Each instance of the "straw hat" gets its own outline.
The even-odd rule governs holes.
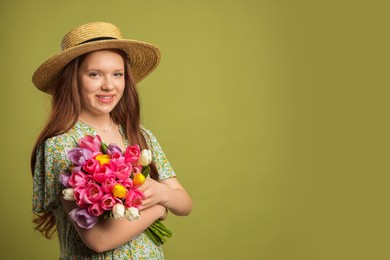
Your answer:
[[[130,58],[130,66],[132,70],[132,74],[136,82],[139,82],[152,72],[157,66],[160,60],[160,53],[159,49],[151,44],[135,40],[123,39],[121,32],[115,25],[103,22],[96,22],[82,25],[75,28],[65,35],[61,43],[61,51],[47,60],[39,66],[33,75],[32,80],[33,84],[40,90],[47,93],[52,94],[55,80],[60,74],[64,67],[72,60],[81,55],[92,51],[104,49],[119,49],[127,53]]]

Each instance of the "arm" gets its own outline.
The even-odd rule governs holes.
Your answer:
[[[99,219],[98,223],[91,229],[86,229],[80,228],[77,224],[72,221],[78,233],[85,244],[88,247],[92,250],[98,253],[113,249],[129,241],[137,235],[144,231],[147,228],[155,221],[160,218],[163,218],[166,213],[165,207],[161,205],[155,205],[155,206],[145,209],[140,212],[142,216],[139,220],[135,221],[121,220],[117,220],[112,218],[104,219]],[[75,202],[67,201],[62,198],[60,198],[66,212],[68,213],[77,206]]]
[[[148,177],[146,181],[139,189],[144,192],[145,197],[142,203],[141,210],[149,209],[154,206],[159,204],[165,207],[171,211],[174,215],[184,216],[189,215],[192,209],[192,202],[190,197],[178,180],[177,178],[171,178],[158,182]]]
[[[141,209],[145,209],[157,204],[161,204],[171,211],[173,214],[182,216],[190,214],[192,207],[192,202],[190,197],[178,180],[173,170],[155,136],[147,129],[143,128],[143,133],[150,149],[153,154],[153,159],[159,173],[160,182],[155,181],[151,178],[147,178],[145,183],[139,188],[144,192],[145,196],[143,200]]]

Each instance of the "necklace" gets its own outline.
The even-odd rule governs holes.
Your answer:
[[[105,133],[109,131],[113,128],[113,121],[111,118],[111,125],[110,127],[105,129],[101,129],[91,125],[84,121],[80,118],[79,117],[79,121],[80,121],[89,126],[99,131],[105,132]]]

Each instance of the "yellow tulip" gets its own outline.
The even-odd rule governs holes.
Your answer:
[[[100,154],[96,156],[96,160],[100,162],[99,163],[101,166],[110,162],[111,157],[108,155],[104,154]]]
[[[141,185],[145,183],[145,178],[143,174],[141,173],[136,173],[134,176],[133,181],[134,185]]]
[[[127,192],[125,187],[121,184],[116,184],[113,189],[112,191],[114,196],[121,199],[125,197]]]

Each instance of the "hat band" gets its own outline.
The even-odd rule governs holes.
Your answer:
[[[77,45],[81,45],[87,43],[96,41],[107,40],[117,39],[119,38],[111,37],[96,37],[98,38],[93,38],[80,43]]]

